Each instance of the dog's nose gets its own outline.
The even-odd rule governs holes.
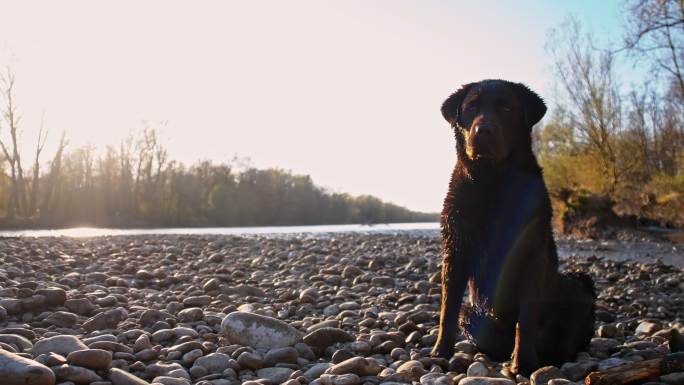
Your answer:
[[[485,124],[478,124],[475,128],[475,133],[478,134],[491,134],[491,128],[489,125]]]

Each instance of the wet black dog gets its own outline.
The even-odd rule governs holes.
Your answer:
[[[480,350],[499,362],[512,357],[512,371],[528,375],[541,365],[560,365],[575,358],[577,352],[586,347],[593,333],[595,295],[591,278],[582,274],[559,274],[558,259],[551,225],[552,209],[541,171],[532,151],[531,138],[532,127],[545,115],[546,107],[541,98],[524,85],[501,80],[485,80],[465,85],[442,104],[442,114],[455,130],[457,159],[441,215],[441,232],[444,251],[442,274],[442,299],[439,336],[432,354],[448,358],[453,355],[462,303],[466,285],[469,289],[469,305],[464,307],[461,319],[461,331],[475,341]]]

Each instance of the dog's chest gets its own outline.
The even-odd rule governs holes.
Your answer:
[[[516,271],[525,263],[525,254],[529,252],[529,247],[535,236],[535,223],[539,223],[538,219],[542,214],[541,209],[545,192],[543,185],[539,180],[521,173],[513,173],[500,184],[480,195],[483,199],[477,219],[478,224],[476,234],[469,233],[473,242],[471,252],[471,275],[481,297],[493,297],[500,290],[500,286],[513,278],[506,275],[516,275]]]

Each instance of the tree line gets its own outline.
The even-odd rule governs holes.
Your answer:
[[[6,106],[4,116],[10,140],[1,142],[3,155],[0,179],[0,227],[13,228],[83,226],[137,227],[302,225],[359,223],[366,224],[400,222],[437,221],[436,214],[418,213],[368,195],[357,196],[341,193],[332,193],[315,185],[310,177],[278,169],[259,169],[242,165],[239,159],[228,164],[217,164],[207,161],[190,166],[171,160],[159,140],[156,130],[148,128],[99,154],[93,146],[87,146],[68,150],[68,140],[63,133],[56,151],[45,170],[40,170],[40,158],[47,132],[41,129],[30,174],[26,176],[20,153],[15,105],[11,104],[14,79],[9,73],[4,82]]]
[[[615,212],[650,219],[662,225],[684,226],[684,73],[684,3],[676,0],[634,0],[624,3],[624,37],[618,42],[600,43],[574,18],[550,33],[547,48],[552,57],[556,91],[554,109],[535,132],[538,153],[547,183],[562,217],[564,211],[582,204],[583,198],[591,195],[606,197]],[[636,74],[643,81],[624,80],[626,73]]]

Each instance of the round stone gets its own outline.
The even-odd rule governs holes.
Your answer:
[[[60,335],[52,337],[46,338],[38,341],[34,344],[33,351],[34,356],[47,353],[52,352],[65,356],[74,351],[88,349],[88,347],[75,336],[67,335]]]
[[[338,342],[347,342],[354,341],[354,337],[348,333],[341,329],[332,327],[323,327],[315,330],[303,337],[303,342],[310,346],[314,346],[324,350],[326,347]]]
[[[30,360],[13,353],[0,349],[0,376],[3,385],[54,385],[56,380],[53,372],[47,367],[33,360]]]
[[[226,369],[230,367],[230,363],[231,359],[228,355],[221,353],[212,353],[198,358],[194,361],[194,365],[197,366],[204,367],[210,373],[221,373]]]
[[[488,376],[489,372],[488,368],[482,362],[476,361],[478,362],[474,362],[468,367],[467,372],[467,376],[470,377],[484,377]]]
[[[66,358],[68,363],[71,364],[92,369],[104,370],[110,367],[112,360],[112,352],[100,349],[86,349],[84,350],[80,350],[69,353]]]
[[[232,312],[223,319],[221,326],[223,332],[232,343],[259,348],[265,348],[270,349],[274,348],[292,346],[301,339],[301,334],[298,330],[286,323],[271,317],[245,312]]]

